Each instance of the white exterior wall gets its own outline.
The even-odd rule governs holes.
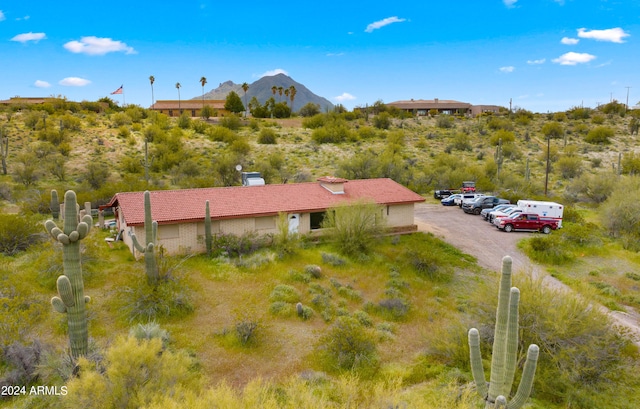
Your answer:
[[[410,204],[397,205],[389,206],[385,206],[383,212],[386,218],[386,222],[388,227],[402,227],[414,225],[414,204],[412,203]]]

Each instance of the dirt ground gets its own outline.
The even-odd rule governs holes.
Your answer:
[[[535,277],[542,277],[544,283],[552,288],[572,291],[569,287],[546,273],[545,268],[532,262],[529,258],[517,248],[517,242],[522,239],[538,233],[522,232],[505,233],[490,225],[479,216],[467,214],[456,206],[449,207],[434,203],[428,202],[416,205],[415,214],[415,222],[420,231],[430,232],[466,253],[476,257],[480,266],[495,271],[500,271],[503,257],[507,255],[511,256],[513,260],[513,272],[522,271]],[[640,314],[630,308],[627,312],[615,311],[609,311],[602,307],[616,324],[628,329],[636,345],[640,346]]]

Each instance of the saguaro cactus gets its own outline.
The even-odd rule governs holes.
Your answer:
[[[210,207],[208,199],[205,203],[205,219],[204,223],[205,231],[205,242],[207,255],[211,257],[212,251],[212,235],[211,224]]]
[[[157,284],[159,280],[159,273],[155,255],[155,244],[157,241],[157,222],[152,220],[151,210],[150,191],[144,191],[144,202],[145,218],[144,222],[145,232],[145,240],[146,244],[143,247],[139,242],[135,234],[130,235],[136,250],[144,254],[145,262],[145,269],[148,282],[153,285]]]
[[[67,191],[64,198],[65,208],[64,224],[62,231],[53,220],[48,220],[45,224],[45,228],[52,237],[63,245],[63,264],[64,274],[57,278],[58,296],[54,296],[51,300],[52,307],[58,312],[67,314],[69,337],[72,356],[76,358],[87,354],[88,346],[88,331],[85,304],[89,302],[90,298],[84,295],[83,281],[80,257],[80,240],[87,236],[92,222],[91,215],[85,215],[79,223],[78,218],[78,208],[75,191]]]
[[[51,209],[53,219],[57,220],[59,218],[60,212],[60,205],[58,195],[56,190],[52,190],[51,192],[50,211]]]
[[[503,260],[495,329],[490,380],[488,387],[485,378],[482,362],[479,340],[479,331],[475,328],[469,330],[468,336],[470,351],[471,368],[478,392],[486,402],[485,409],[496,408],[518,409],[522,407],[528,398],[532,388],[539,352],[538,345],[533,344],[529,346],[522,377],[517,391],[514,397],[509,401],[506,400],[510,395],[517,363],[519,290],[515,287],[511,288],[511,279],[512,259],[507,255]]]

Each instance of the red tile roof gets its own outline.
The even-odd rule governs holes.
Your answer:
[[[205,216],[205,201],[209,200],[212,219],[223,219],[253,217],[275,215],[280,212],[295,213],[303,213],[325,210],[341,202],[363,198],[370,199],[379,204],[387,205],[416,203],[424,201],[423,197],[390,179],[350,180],[345,186],[345,193],[340,195],[333,194],[316,182],[292,184],[276,184],[260,186],[210,188],[158,191],[151,191],[152,219],[162,224],[203,221]],[[144,223],[144,204],[143,192],[126,192],[116,194],[105,207],[115,207],[119,206],[127,225],[138,226]]]

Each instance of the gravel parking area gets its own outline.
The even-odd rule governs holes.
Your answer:
[[[532,235],[542,233],[530,232],[516,232],[506,233],[484,221],[481,216],[466,214],[457,206],[443,206],[439,204],[427,202],[415,205],[415,221],[419,231],[431,232],[436,236],[466,253],[476,257],[480,266],[497,272],[501,270],[502,259],[506,254],[513,258],[513,272],[524,272],[534,277],[542,276],[544,284],[551,288],[572,291],[569,287],[546,273],[542,267],[533,263],[517,247],[517,242]],[[627,328],[636,345],[640,346],[640,313],[630,308],[625,312],[619,311],[609,311],[605,307],[601,307],[613,320],[616,324]]]

